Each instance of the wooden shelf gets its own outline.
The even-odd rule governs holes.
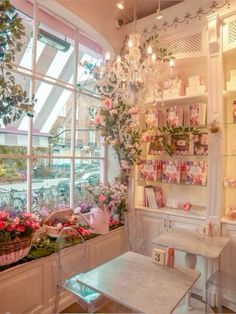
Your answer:
[[[177,105],[182,104],[189,104],[190,101],[195,100],[207,100],[208,94],[197,94],[193,95],[188,95],[176,97],[170,98],[164,98],[163,100],[159,99],[154,101],[149,101],[144,105],[147,106],[152,105],[155,103],[159,104],[163,102],[163,104],[169,104],[173,103],[178,102]]]
[[[155,185],[153,186],[161,184],[167,185],[165,184],[170,185],[184,186],[189,187],[207,187],[207,184],[203,185],[197,184],[191,184],[179,183],[175,183],[159,181],[144,181],[140,179],[141,180],[137,180],[138,185],[144,186],[149,185]]]
[[[236,97],[236,90],[225,90],[223,93],[224,97],[228,98],[229,97]]]

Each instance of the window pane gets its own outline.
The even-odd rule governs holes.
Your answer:
[[[47,20],[39,20],[40,23],[38,37],[38,44],[44,46],[40,57],[37,62],[36,67],[36,71],[44,75],[46,75],[62,81],[69,82],[73,74],[74,60],[74,28],[64,24],[63,21],[59,20],[56,18],[47,14]]]
[[[74,201],[75,206],[81,206],[81,202],[83,203],[82,208],[83,206],[87,207],[85,203],[87,203],[87,205],[92,204],[91,200],[92,200],[90,195],[85,191],[84,186],[85,185],[87,184],[92,185],[97,185],[102,181],[103,165],[103,161],[96,160],[92,159],[84,160],[76,159],[75,162],[75,190],[74,188],[75,194],[75,203]]]
[[[35,158],[32,165],[32,211],[38,211],[40,208],[45,207],[51,210],[58,207],[59,205],[64,204],[69,205],[70,175],[70,159],[37,159]]]
[[[27,177],[26,164],[26,159],[7,159],[1,158],[0,161],[0,209],[7,208],[18,210],[26,210],[26,181]]]

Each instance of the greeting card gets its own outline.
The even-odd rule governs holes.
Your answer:
[[[195,103],[191,105],[190,106],[190,125],[194,126],[195,125],[205,125],[206,121],[206,104],[204,103]]]
[[[194,154],[197,155],[207,155],[208,153],[208,133],[203,133],[196,135],[194,141]]]
[[[174,154],[177,155],[183,155],[187,153],[188,153],[189,149],[189,135],[183,134],[172,134],[171,139],[171,144],[174,150]]]
[[[151,155],[162,155],[164,153],[163,144],[162,146],[163,136],[153,136],[153,137],[149,145],[149,149],[148,153]]]
[[[142,180],[155,181],[156,181],[157,177],[157,161],[153,160],[148,160],[144,161],[141,161],[140,170],[140,176]]]
[[[169,183],[180,183],[180,162],[178,161],[163,161],[162,164],[162,182]]]
[[[181,175],[183,183],[187,184],[198,185],[206,185],[207,181],[207,163],[204,161],[197,162],[193,161],[185,161],[187,162],[183,162],[182,165],[181,169],[182,171],[182,175]]]
[[[174,106],[166,108],[166,122],[169,127],[175,127],[181,125],[182,125],[183,119],[183,108],[180,106]]]

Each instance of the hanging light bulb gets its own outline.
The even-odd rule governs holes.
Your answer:
[[[151,46],[149,45],[147,48],[147,53],[148,55],[152,55],[153,51]]]
[[[156,19],[159,20],[163,18],[163,15],[161,14],[160,7],[160,0],[159,1],[158,6]]]
[[[119,1],[119,3],[118,1],[116,5],[119,10],[123,10],[124,8],[124,1]]]
[[[110,53],[108,50],[105,55],[105,59],[106,61],[110,61],[111,57]]]

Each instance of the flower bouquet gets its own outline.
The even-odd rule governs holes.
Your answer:
[[[100,208],[104,210],[108,210],[110,215],[111,216],[115,215],[120,217],[119,218],[123,217],[123,213],[126,208],[127,210],[128,191],[127,186],[121,183],[117,180],[110,184],[100,184],[96,187],[87,185],[85,188],[92,197],[95,204]]]
[[[9,211],[5,210],[0,212],[0,265],[7,265],[15,262],[21,259],[27,255],[29,251],[31,244],[32,238],[34,234],[40,227],[39,221],[37,216],[33,214],[27,212],[23,212]]]

